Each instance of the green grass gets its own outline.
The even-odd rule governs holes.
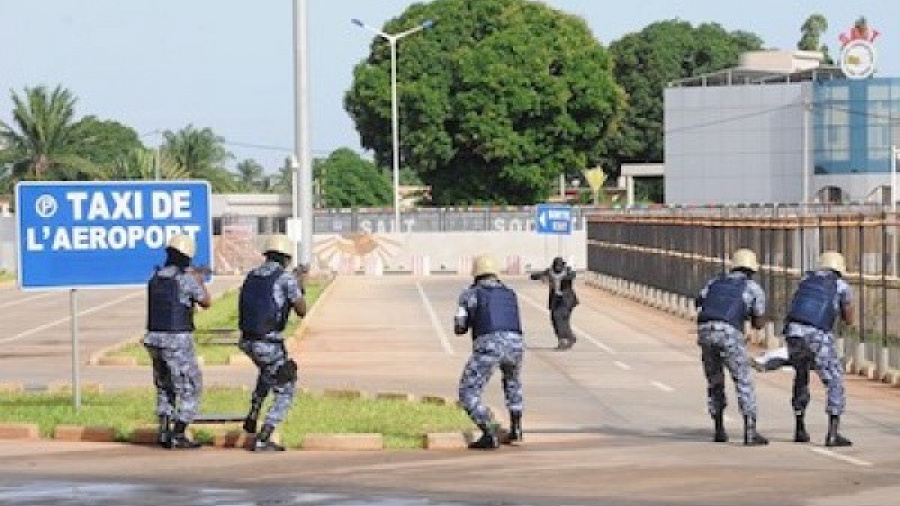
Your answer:
[[[238,328],[238,294],[237,290],[230,290],[215,300],[209,309],[199,311],[195,316],[195,344],[198,357],[203,357],[204,363],[208,365],[218,365],[227,364],[230,356],[236,354],[242,354],[235,344],[213,344],[209,341],[226,337],[219,333],[214,332],[223,330],[232,331]],[[142,344],[135,342],[126,345],[110,354],[114,356],[135,357],[140,365],[150,365],[150,359]],[[305,296],[308,308],[312,308],[325,287],[320,283],[308,283],[306,287]],[[301,320],[292,314],[284,333],[287,336],[292,336]]]
[[[12,281],[16,279],[16,273],[11,271],[3,270],[5,269],[0,269],[0,282],[3,282]]]
[[[299,448],[306,433],[380,433],[384,435],[385,447],[395,449],[421,448],[423,435],[429,432],[454,432],[471,430],[473,426],[463,411],[456,407],[394,400],[338,399],[300,393],[286,420],[278,428],[285,446]],[[107,426],[115,429],[118,441],[126,441],[133,430],[140,427],[155,426],[154,405],[154,393],[149,387],[102,394],[85,392],[82,397],[82,408],[76,412],[71,405],[71,395],[67,393],[42,393],[0,394],[0,422],[37,423],[42,437],[51,437],[57,425]],[[210,388],[203,391],[202,408],[203,413],[226,414],[244,413],[248,406],[250,393],[231,388]],[[212,433],[208,430],[199,430],[197,436],[200,441],[211,441]]]

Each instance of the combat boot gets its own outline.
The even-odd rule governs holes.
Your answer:
[[[253,451],[257,452],[274,451],[285,451],[285,447],[270,440],[274,429],[273,425],[265,424],[257,435],[253,447]]]
[[[489,425],[485,426],[480,426],[483,435],[477,440],[468,445],[468,449],[492,450],[497,449],[500,444],[497,430]]]
[[[249,412],[243,424],[243,429],[246,433],[255,434],[257,430],[258,417],[260,409],[260,405],[256,404],[252,404]]]
[[[187,425],[185,422],[177,421],[174,426],[174,427],[169,448],[174,449],[196,449],[201,447],[200,443],[190,440],[185,433]]]
[[[169,448],[171,444],[172,435],[170,426],[171,422],[171,418],[167,415],[159,415],[158,421],[157,444],[164,448]]]
[[[520,411],[510,411],[510,427],[507,439],[507,443],[522,442],[523,436],[521,422],[522,412]]]
[[[829,415],[829,427],[825,443],[825,447],[843,447],[852,446],[852,442],[839,433],[840,415]]]
[[[744,416],[744,446],[757,446],[766,445],[769,443],[768,439],[757,432],[756,427],[756,421],[755,417],[749,416]]]
[[[724,413],[720,411],[712,415],[714,422],[714,442],[728,442],[728,436],[725,430],[724,425]]]
[[[810,437],[806,429],[805,424],[805,412],[801,411],[795,412],[795,427],[794,442],[805,443],[810,441]]]

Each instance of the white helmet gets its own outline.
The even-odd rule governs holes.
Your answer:
[[[167,247],[176,250],[191,260],[194,257],[196,249],[195,241],[190,235],[178,234],[171,237],[168,242]]]
[[[490,254],[481,254],[475,258],[472,268],[472,276],[477,277],[487,275],[492,275],[497,276],[499,273],[495,259]]]
[[[827,251],[822,253],[819,260],[819,268],[824,270],[829,269],[838,273],[842,276],[846,274],[846,265],[844,257],[841,253],[834,251]]]
[[[282,254],[289,257],[293,257],[295,247],[293,241],[285,235],[281,234],[276,234],[270,236],[266,241],[263,252],[274,252]]]
[[[749,249],[743,248],[735,251],[732,257],[732,269],[743,268],[753,272],[758,272],[759,266],[755,252]]]

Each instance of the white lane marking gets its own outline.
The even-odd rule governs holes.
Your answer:
[[[71,319],[71,315],[66,317],[35,327],[13,336],[5,338],[0,338],[0,343],[11,342],[34,334],[55,326],[63,324],[67,322]],[[79,312],[77,316],[85,316],[126,301],[126,300],[143,295],[145,291],[138,291],[84,311]]]
[[[9,307],[31,301],[43,298],[54,295],[54,292],[47,292],[40,294],[18,299],[1,304],[0,303],[0,308],[4,308]]]
[[[446,334],[437,315],[420,282],[416,281],[416,287],[428,313],[434,328],[441,342],[441,344],[445,352],[450,355],[454,355],[454,351],[450,344]]]
[[[628,371],[632,369],[631,366],[623,362],[619,361],[614,361],[614,364],[621,369],[625,371]]]
[[[650,384],[662,391],[669,393],[674,392],[675,389],[663,383],[656,381],[650,381]]]
[[[574,332],[585,339],[589,341],[602,350],[611,355],[615,355],[616,353],[613,349],[596,339],[586,332],[574,325],[570,326]],[[549,315],[549,311],[547,308],[535,301],[530,297],[523,294],[519,294],[519,297],[524,300],[529,304]]]
[[[869,467],[874,464],[871,462],[844,455],[822,448],[812,447],[810,451],[835,459],[859,466],[864,467]]]
[[[728,415],[726,414],[724,415],[723,416],[723,422],[724,420],[727,424],[728,423],[734,422],[734,419]]]

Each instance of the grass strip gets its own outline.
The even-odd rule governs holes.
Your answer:
[[[451,432],[471,430],[473,426],[463,411],[455,406],[443,406],[406,401],[371,399],[338,399],[309,394],[298,394],[294,405],[284,422],[278,427],[285,445],[292,448],[299,448],[306,433],[383,433],[386,448],[395,449],[421,448],[423,435],[430,432]],[[149,388],[137,388],[107,393],[95,393],[85,392],[82,396],[82,407],[77,413],[71,405],[70,393],[47,393],[29,392],[17,394],[0,394],[0,422],[13,423],[37,423],[42,437],[51,437],[57,425],[105,426],[114,428],[118,440],[127,441],[133,429],[144,427],[155,427],[154,405],[154,392]],[[201,403],[203,413],[225,414],[244,413],[249,405],[250,393],[234,388],[210,388],[203,391]],[[214,432],[209,429],[198,430],[198,440],[210,442]],[[239,424],[235,424],[228,429],[240,429]]]
[[[16,280],[16,273],[12,271],[8,271],[0,268],[0,283],[5,282]]]

